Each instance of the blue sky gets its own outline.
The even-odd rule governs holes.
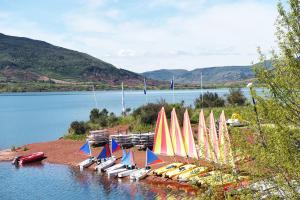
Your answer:
[[[179,68],[190,69],[213,66],[238,65],[247,65],[257,61],[258,56],[256,52],[256,47],[261,46],[263,50],[268,51],[275,47],[274,25],[277,14],[275,0],[169,0],[53,0],[49,1],[27,0],[0,0],[0,32],[8,35],[23,36],[46,41],[52,44],[84,52],[113,64],[118,67],[138,72],[164,68]]]

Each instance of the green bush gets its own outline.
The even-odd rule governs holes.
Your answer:
[[[71,129],[73,130],[74,134],[81,135],[81,134],[85,134],[86,130],[86,127],[85,122],[81,121],[82,122],[74,121],[73,121],[70,126]]]
[[[203,94],[203,102],[202,99],[202,94],[198,97],[200,98],[196,98],[195,103],[194,101],[195,108],[199,108],[216,107],[221,107],[225,106],[225,100],[221,97],[219,97],[217,93],[207,92]]]
[[[240,106],[245,105],[246,101],[246,98],[243,93],[241,89],[242,88],[230,88],[229,91],[229,95],[227,97],[227,102],[231,105],[236,105]]]

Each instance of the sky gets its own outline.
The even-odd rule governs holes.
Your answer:
[[[261,47],[263,51],[267,52],[276,47],[275,30],[274,24],[277,16],[276,0],[47,0],[0,0],[0,33],[9,35],[27,37],[45,41],[55,45],[83,52],[110,63],[117,67],[127,69],[136,72],[141,72],[162,69],[191,69],[216,66],[248,65],[258,60],[257,47]]]

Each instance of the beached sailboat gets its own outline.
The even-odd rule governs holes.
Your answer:
[[[102,171],[106,169],[114,164],[116,160],[116,157],[111,155],[110,148],[109,150],[109,145],[107,144],[105,144],[102,150],[99,155],[98,154],[97,160],[101,160],[100,161],[96,167],[95,166],[95,170],[100,171]]]
[[[107,174],[108,172],[116,170],[121,168],[125,168],[125,164],[122,162],[124,159],[127,153],[126,154],[126,150],[122,149],[122,157],[121,162],[110,167],[104,170]]]
[[[164,162],[156,156],[152,151],[147,148],[146,153],[146,161],[145,168],[138,169],[138,170],[130,174],[130,179],[133,180],[137,180],[137,181],[142,179],[146,177],[150,171],[151,170],[150,165],[161,163]]]
[[[186,164],[188,165],[184,165],[180,167],[169,171],[164,174],[164,177],[167,178],[171,178],[184,172],[192,169],[196,168],[196,165],[192,164]]]
[[[89,157],[89,158],[79,163],[78,165],[82,171],[83,168],[86,168],[93,164],[95,162],[95,158],[93,157],[92,156],[89,142],[86,142],[80,149],[80,151],[90,156]]]
[[[136,171],[134,159],[133,152],[132,153],[131,149],[124,159],[123,162],[126,166],[126,170],[122,172],[118,173],[118,177],[121,178],[128,176],[132,173]]]
[[[188,170],[182,173],[177,176],[173,177],[176,179],[181,182],[186,182],[191,178],[195,176],[200,175],[206,172],[207,172],[208,168],[206,167],[197,167],[195,168],[194,168],[190,170]]]

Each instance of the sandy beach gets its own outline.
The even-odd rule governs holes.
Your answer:
[[[37,143],[30,144],[22,146],[16,149],[16,151],[12,151],[8,149],[0,151],[0,162],[6,161],[10,161],[16,156],[26,155],[32,153],[40,151],[44,152],[47,158],[42,161],[48,163],[68,165],[74,167],[78,167],[78,163],[82,161],[88,156],[79,151],[84,142],[64,139],[59,139],[54,141]],[[150,176],[143,180],[142,181],[148,184],[166,187],[183,190],[190,193],[196,193],[196,188],[186,183],[179,183],[176,181],[159,177]],[[188,160],[180,157],[175,157],[159,156],[165,162],[163,163],[152,166],[152,169],[156,169],[169,163],[176,161],[185,163],[189,162],[191,163],[194,161],[192,159]],[[134,151],[134,158],[136,163],[138,167],[145,167],[145,151],[140,151],[134,148],[131,149]],[[91,148],[93,156],[97,156],[102,149],[102,147]],[[118,158],[122,156],[122,152],[120,151],[113,154]],[[86,170],[94,170],[95,163]],[[205,165],[205,163],[200,161],[201,165]],[[29,150],[24,151],[25,146]],[[116,160],[120,163],[120,159]]]

